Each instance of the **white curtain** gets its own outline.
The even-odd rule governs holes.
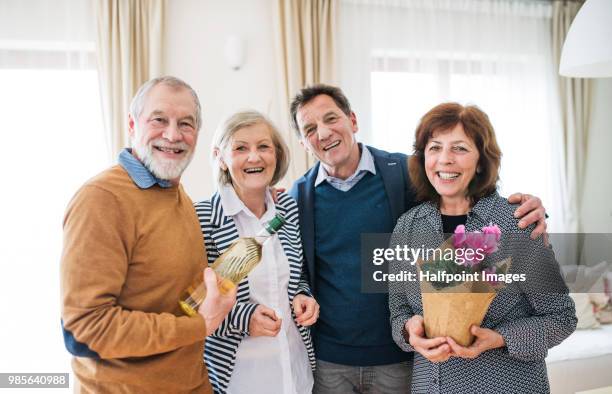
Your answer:
[[[554,221],[560,217],[556,212],[551,212],[551,136],[559,124],[558,107],[554,105],[556,76],[553,67],[551,48],[552,3],[536,1],[483,0],[343,0],[340,8],[338,76],[356,111],[360,127],[361,140],[385,149],[411,153],[415,128],[421,116],[435,105],[445,101],[455,101],[465,104],[476,104],[490,116],[503,154],[500,190],[505,195],[518,191],[535,194],[542,198],[551,215],[550,230],[560,230]]]
[[[70,372],[69,355],[64,347],[60,323],[59,286],[59,265],[62,242],[62,219],[65,207],[79,186],[107,165],[95,61],[94,24],[90,2],[79,0],[0,0],[0,106],[2,113],[2,133],[6,147],[0,157],[0,165],[3,171],[0,199],[0,259],[2,270],[0,277],[0,309],[3,315],[0,327],[0,372]]]
[[[557,79],[559,111],[561,115],[559,127],[555,130],[557,138],[553,138],[551,146],[554,151],[553,158],[555,162],[553,178],[553,193],[559,197],[552,201],[560,216],[559,220],[562,224],[563,232],[570,233],[579,233],[564,242],[557,242],[557,248],[556,252],[570,256],[573,261],[582,261],[589,253],[585,246],[589,239],[594,239],[581,233],[584,229],[580,215],[583,199],[585,172],[586,167],[591,101],[591,83],[589,79],[569,78],[558,76]],[[571,23],[581,7],[582,2],[562,0],[553,2],[552,45],[555,70],[558,70],[563,44],[570,27]]]
[[[553,158],[556,160],[554,180],[555,194],[561,196],[555,202],[559,207],[566,232],[572,233],[583,231],[580,215],[584,185],[588,141],[591,100],[591,88],[589,79],[558,77],[558,89],[561,118],[561,124],[552,143],[556,153]],[[559,67],[562,48],[571,23],[581,7],[581,3],[574,1],[554,1],[553,6],[553,54],[555,69]]]

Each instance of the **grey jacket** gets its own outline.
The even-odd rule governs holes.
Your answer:
[[[518,229],[518,221],[513,215],[516,206],[509,204],[507,200],[495,193],[478,201],[468,215],[465,231],[476,231],[489,224],[497,224],[503,233],[499,251],[488,257],[495,262],[512,255],[511,273],[525,273],[527,280],[523,282],[515,282],[500,291],[492,303],[481,326],[495,330],[502,335],[506,343],[505,347],[486,351],[475,359],[471,360],[454,357],[443,363],[432,363],[415,351],[412,393],[548,393],[549,389],[545,360],[548,349],[559,344],[574,331],[577,322],[574,304],[561,277],[552,249],[544,246],[541,239],[534,241],[528,238],[533,226],[524,230]],[[441,216],[436,204],[426,202],[406,212],[398,221],[391,239],[390,248],[406,244],[411,247],[437,248],[443,241]],[[405,322],[414,315],[423,315],[421,295],[418,281],[390,282],[389,293],[390,317],[394,341],[405,351],[410,352],[415,350],[404,339],[402,332]],[[391,261],[389,272],[411,271],[416,273],[416,267],[406,262]]]

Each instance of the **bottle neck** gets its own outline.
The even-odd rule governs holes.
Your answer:
[[[273,235],[277,233],[277,232],[285,223],[285,219],[281,216],[277,214],[274,218],[264,225],[263,229],[254,237],[258,243],[263,245],[267,240],[271,239]]]
[[[257,242],[263,245],[267,241],[272,238],[272,237],[276,232],[269,233],[271,232],[269,232],[267,227],[264,227],[262,230],[257,233],[254,237]]]

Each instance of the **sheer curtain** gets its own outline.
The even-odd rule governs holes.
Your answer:
[[[575,232],[584,231],[579,215],[583,200],[582,195],[584,188],[591,104],[591,83],[589,79],[558,77],[559,100],[561,119],[561,126],[553,143],[557,153],[553,156],[556,160],[555,194],[562,197],[555,201],[559,206],[559,210],[563,215],[564,227],[566,232]],[[574,1],[554,1],[553,6],[553,56],[555,67],[559,66],[562,48],[571,23],[581,7],[582,3]]]
[[[70,372],[69,356],[64,347],[60,323],[59,280],[59,263],[62,244],[62,221],[64,210],[71,197],[83,182],[108,165],[101,115],[94,47],[93,17],[90,2],[78,0],[28,0],[1,0],[0,5],[0,105],[2,109],[2,130],[5,146],[0,161],[3,171],[0,199],[0,259],[2,270],[0,277],[0,309],[3,313],[0,328],[0,372]]]
[[[550,211],[551,205],[551,136],[559,122],[554,85],[556,80],[551,51],[551,3],[538,1],[482,0],[342,0],[340,11],[338,76],[355,108],[360,126],[361,140],[387,150],[412,152],[414,131],[421,116],[435,105],[444,101],[455,101],[465,104],[476,104],[490,116],[504,155],[502,162],[500,192],[505,195],[519,191],[538,195]],[[558,230],[555,212],[551,212],[550,228]]]

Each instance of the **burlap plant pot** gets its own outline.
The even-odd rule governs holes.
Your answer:
[[[449,336],[459,344],[467,347],[473,343],[474,337],[471,333],[470,329],[472,325],[481,326],[490,305],[496,296],[500,286],[495,287],[485,282],[463,282],[462,284],[437,290],[429,282],[420,281],[425,331],[428,338],[444,336]],[[452,248],[452,241],[449,237],[439,248],[443,250]],[[509,271],[511,263],[511,258],[507,258],[499,264],[506,264]],[[419,272],[424,261],[418,260],[417,265]]]
[[[425,331],[428,338],[448,336],[464,347],[473,344],[474,338],[469,329],[473,325],[480,326],[486,314],[491,303],[496,296],[496,292],[487,292],[483,293],[471,292],[472,283],[467,282],[453,288],[448,289],[436,290],[428,282],[421,282],[422,299],[424,318]]]

